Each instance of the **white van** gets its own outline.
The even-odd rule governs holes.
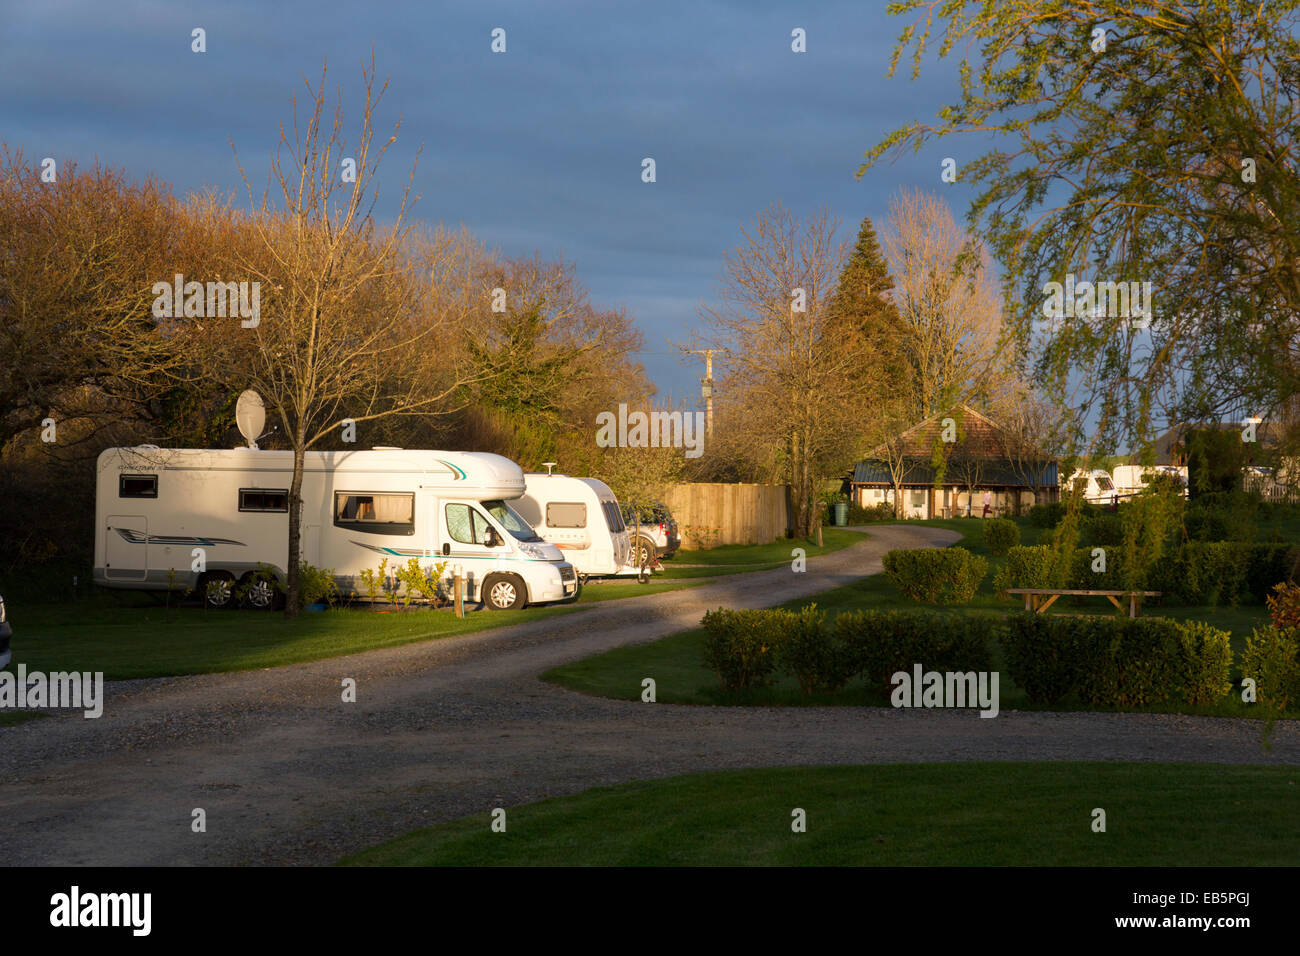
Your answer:
[[[607,485],[595,478],[580,478],[559,474],[530,474],[525,475],[526,489],[515,505],[521,516],[532,525],[544,539],[559,548],[581,577],[630,573],[631,544],[617,499]]]
[[[307,452],[302,485],[302,559],[318,568],[330,568],[342,594],[363,595],[360,572],[388,558],[390,571],[415,556],[425,568],[446,560],[446,577],[460,564],[467,580],[469,597],[497,610],[577,599],[577,574],[558,549],[544,541],[510,506],[525,489],[522,468],[508,459],[494,454],[376,448],[369,451]],[[287,563],[288,501],[294,455],[290,451],[164,449],[144,446],[106,449],[98,458],[93,581],[106,587],[161,591],[192,587],[213,607],[232,606],[237,583],[249,583],[259,564],[273,565],[283,582]],[[276,591],[254,587],[246,600],[253,607],[271,607]]]

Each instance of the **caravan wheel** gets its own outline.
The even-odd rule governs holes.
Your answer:
[[[208,573],[201,578],[199,584],[199,592],[205,607],[212,609],[227,609],[234,606],[235,578],[227,572],[218,571]]]
[[[240,586],[244,594],[244,605],[248,608],[255,610],[273,610],[283,606],[283,596],[281,591],[274,583],[263,578],[253,581],[253,573],[249,572],[240,580]]]

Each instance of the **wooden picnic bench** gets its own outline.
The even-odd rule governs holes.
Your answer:
[[[1032,588],[1011,588],[1005,593],[1025,596],[1025,610],[1042,613],[1061,596],[1106,596],[1117,609],[1124,610],[1119,598],[1127,598],[1130,618],[1136,618],[1139,613],[1142,598],[1160,596],[1162,592],[1145,591]]]

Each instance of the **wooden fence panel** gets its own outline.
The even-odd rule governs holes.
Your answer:
[[[792,525],[786,486],[725,483],[688,483],[669,486],[663,499],[679,525],[683,548],[692,549],[723,544],[761,544],[784,538]]]

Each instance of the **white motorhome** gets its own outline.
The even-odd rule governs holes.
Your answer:
[[[1078,488],[1082,486],[1084,500],[1100,504],[1109,504],[1116,500],[1117,492],[1115,485],[1109,473],[1102,469],[1095,469],[1087,471],[1076,470],[1071,477],[1071,487]]]
[[[609,487],[598,479],[573,477],[561,474],[528,473],[525,477],[526,489],[515,505],[521,516],[532,525],[543,538],[560,549],[582,577],[630,573],[631,544],[618,501]]]
[[[577,574],[558,549],[542,540],[510,504],[526,490],[522,468],[495,454],[377,448],[369,451],[307,452],[302,485],[302,559],[319,568],[331,568],[341,593],[362,595],[360,572],[388,557],[390,569],[417,557],[426,569],[445,560],[447,577],[458,564],[465,574],[470,598],[496,610],[569,600],[577,597]],[[142,446],[107,449],[98,458],[93,581],[106,587],[157,590],[192,587],[213,606],[233,605],[237,583],[251,584],[259,563],[273,566],[283,582],[287,562],[288,502],[293,452],[238,448],[231,450],[164,449]],[[276,591],[263,585],[249,589],[247,602],[254,607],[270,607]]]

